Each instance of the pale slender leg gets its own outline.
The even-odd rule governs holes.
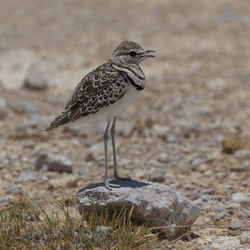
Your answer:
[[[115,139],[115,134],[116,130],[115,132],[116,117],[114,117],[110,132],[111,132],[112,145],[113,151],[114,168],[114,175],[115,179],[124,180],[132,180],[129,178],[125,178],[119,177],[117,169],[117,163],[116,154]]]
[[[105,178],[104,182],[107,189],[112,190],[111,187],[119,187],[119,185],[111,184],[109,184],[108,175],[108,146],[109,134],[109,130],[111,123],[111,119],[108,119],[107,124],[107,126],[103,137],[104,141],[104,145],[105,161]]]

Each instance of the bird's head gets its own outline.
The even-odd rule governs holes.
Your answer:
[[[115,64],[122,65],[128,65],[135,64],[139,65],[144,59],[151,57],[155,57],[155,55],[151,54],[155,52],[154,50],[147,50],[143,49],[140,45],[134,42],[128,41],[123,41],[117,46],[112,55],[111,61],[112,60]]]

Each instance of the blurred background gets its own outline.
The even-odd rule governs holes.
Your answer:
[[[202,214],[196,223],[216,225],[220,223],[230,225],[237,222],[238,235],[232,235],[228,230],[200,229],[198,233],[203,236],[210,234],[217,236],[230,236],[230,240],[240,243],[239,237],[249,229],[250,207],[250,183],[249,179],[250,145],[249,141],[250,95],[250,6],[248,1],[220,0],[216,1],[166,0],[145,1],[139,0],[111,1],[83,0],[59,0],[50,1],[27,0],[23,1],[5,0],[0,3],[0,205],[9,198],[22,197],[25,192],[53,207],[53,200],[61,195],[60,186],[64,183],[66,194],[70,195],[90,183],[103,181],[104,169],[104,158],[102,140],[102,124],[87,124],[80,123],[62,128],[48,135],[41,131],[63,108],[76,85],[89,71],[103,63],[110,57],[113,50],[123,39],[137,42],[147,49],[157,50],[157,57],[146,61],[141,65],[147,78],[147,86],[138,100],[119,116],[117,144],[120,175],[129,175],[136,180],[147,180],[165,183],[182,192],[202,207]],[[54,171],[41,171],[39,164],[39,156],[49,153],[70,159],[71,164],[65,174]],[[114,165],[110,157],[110,169]]]

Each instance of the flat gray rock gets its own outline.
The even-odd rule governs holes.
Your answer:
[[[191,226],[198,217],[200,213],[199,207],[179,192],[173,190],[166,185],[157,183],[133,181],[119,181],[115,180],[110,183],[118,183],[122,186],[119,188],[114,188],[110,191],[106,189],[103,183],[94,184],[78,191],[78,206],[80,214],[82,211],[89,212],[93,210],[93,204],[98,212],[108,207],[110,211],[119,210],[124,206],[128,208],[134,206],[132,220],[150,222],[154,226],[171,226],[169,225],[186,226],[184,227],[176,227],[166,231],[171,238],[177,237],[177,236],[191,228]]]
[[[33,65],[30,69],[25,79],[24,80],[23,84],[24,88],[35,90],[45,90],[47,87],[48,83],[47,79],[40,69],[37,66]]]
[[[55,154],[47,153],[41,153],[37,158],[35,164],[35,169],[38,171],[49,171],[62,173],[64,172],[68,173],[72,173],[73,171],[73,162],[69,159],[63,156]]]

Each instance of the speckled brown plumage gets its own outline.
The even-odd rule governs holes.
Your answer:
[[[62,113],[58,116],[55,119],[45,131],[50,131],[54,129],[59,126],[69,122],[73,122],[81,117],[96,113],[101,109],[114,103],[125,95],[126,91],[126,87],[129,82],[122,73],[116,70],[112,66],[112,62],[109,60],[108,62],[100,66],[92,71],[86,75],[78,85],[75,90],[71,98],[65,107]]]
[[[145,76],[139,65],[144,59],[155,56],[150,53],[155,51],[152,50],[144,50],[139,44],[129,41],[121,42],[114,51],[111,58],[104,64],[98,67],[85,76],[77,86],[71,98],[60,115],[56,117],[54,121],[44,130],[49,131],[69,122],[73,122],[83,117],[94,117],[100,119],[105,119],[107,122],[107,126],[103,137],[104,141],[105,163],[105,180],[104,182],[107,189],[111,190],[111,187],[119,187],[115,184],[110,184],[108,178],[108,144],[109,134],[111,135],[113,151],[114,169],[114,178],[122,180],[128,180],[128,178],[121,178],[118,174],[116,161],[115,132],[116,116],[122,109],[131,103],[144,88],[146,83]]]

